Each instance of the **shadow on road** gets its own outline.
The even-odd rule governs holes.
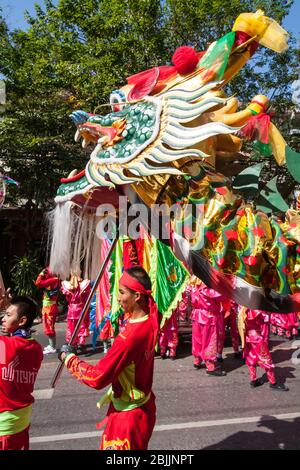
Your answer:
[[[291,379],[296,378],[294,374],[293,375],[293,371],[295,371],[295,368],[291,367],[276,367],[275,370],[276,377],[278,382],[285,383],[286,381],[286,379],[291,378]],[[266,373],[264,373],[260,378],[262,383],[268,383],[268,379]],[[300,444],[299,447],[300,449]]]
[[[289,361],[291,360],[292,356],[295,351],[295,348],[292,349],[292,345],[291,347],[290,345],[291,349],[279,349],[271,353],[274,364],[278,364],[282,362]]]
[[[257,424],[257,428],[265,428],[266,431],[259,431],[247,432],[243,431],[236,433],[220,442],[204,448],[204,450],[294,450],[300,448],[300,418],[297,418],[292,421],[281,420],[269,415],[262,416],[261,421]]]
[[[292,344],[294,340],[290,340],[286,338],[276,336],[272,335],[269,339],[269,346],[270,350],[271,350],[281,345],[286,345],[287,348],[292,347]]]
[[[244,366],[245,364],[243,357],[236,358],[234,357],[234,353],[228,353],[224,359],[223,364],[223,369],[228,373],[229,373]]]
[[[179,336],[179,344],[177,348],[176,354],[176,358],[178,359],[182,359],[186,357],[191,356],[191,362],[192,360],[192,345],[191,334],[184,334]]]

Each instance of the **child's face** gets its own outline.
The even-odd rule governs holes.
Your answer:
[[[27,318],[24,316],[18,318],[18,306],[16,305],[11,305],[6,311],[6,312],[2,320],[2,331],[5,333],[12,333],[16,331],[17,329],[22,328],[26,324]]]
[[[140,298],[140,294],[136,292],[133,292],[126,287],[121,284],[120,283],[119,288],[118,301],[125,313],[132,313],[136,307],[137,306],[137,302]]]

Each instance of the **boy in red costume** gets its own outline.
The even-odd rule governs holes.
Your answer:
[[[270,328],[270,313],[259,310],[253,310],[239,306],[239,315],[244,317],[244,336],[245,346],[243,352],[244,359],[249,370],[251,380],[250,385],[255,388],[259,386],[263,383],[257,376],[256,369],[258,365],[264,369],[266,373],[270,388],[274,390],[285,391],[289,390],[286,385],[277,381],[274,369],[274,364],[270,353],[268,344]]]
[[[120,279],[118,300],[123,309],[130,317],[124,329],[119,333],[107,355],[94,366],[82,361],[75,354],[67,354],[72,348],[67,345],[63,346],[59,354],[59,358],[64,361],[70,373],[83,383],[93,388],[101,389],[112,383],[112,385],[99,404],[110,403],[106,419],[107,423],[102,437],[101,450],[146,450],[155,425],[156,415],[155,397],[152,390],[155,347],[158,333],[158,312],[157,307],[151,295],[151,282],[147,273],[141,266],[135,266],[126,270]]]
[[[59,292],[60,284],[59,278],[54,275],[49,269],[50,268],[45,268],[39,275],[35,282],[35,284],[38,288],[43,289],[43,303],[42,314],[44,333],[48,338],[49,342],[48,346],[44,348],[43,353],[46,354],[56,353],[56,340],[55,323],[58,311],[57,301]]]
[[[21,296],[12,298],[11,304],[7,309],[2,321],[2,330],[10,336],[0,336],[0,450],[29,450],[29,430],[32,406],[34,399],[32,395],[34,385],[43,357],[42,348],[31,336],[30,329],[37,314],[37,307],[35,302],[28,297]]]

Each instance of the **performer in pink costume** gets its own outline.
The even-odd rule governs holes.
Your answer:
[[[223,307],[224,322],[223,333],[220,342],[220,346],[218,349],[218,355],[217,359],[219,363],[223,361],[222,354],[224,346],[225,339],[226,333],[226,327],[230,327],[230,332],[231,340],[235,358],[241,357],[240,345],[239,344],[240,340],[237,323],[237,313],[238,305],[234,302],[230,300],[222,303]]]
[[[66,342],[69,342],[84,306],[87,299],[90,293],[91,288],[89,280],[82,280],[80,277],[73,275],[69,281],[63,281],[61,289],[66,298],[68,304],[67,321]],[[84,346],[86,339],[89,335],[89,316],[87,315],[79,330],[78,335],[73,345],[77,345]]]
[[[268,346],[268,342],[270,327],[270,314],[259,310],[254,310],[246,309],[242,307],[242,308],[246,315],[245,322],[245,345],[243,354],[250,373],[251,380],[250,384],[253,388],[262,385],[261,379],[257,379],[256,372],[257,365],[265,369],[270,386],[273,389],[283,391],[288,391],[288,388],[284,384],[277,382],[274,370],[274,366]]]
[[[283,314],[272,313],[270,317],[271,328],[271,332],[280,336],[285,336],[290,339],[292,339],[298,335],[298,326],[299,328],[298,313],[292,313],[283,315]],[[294,191],[294,199],[291,205],[291,210],[296,209],[299,213],[300,209],[300,195],[298,191]]]
[[[176,358],[176,349],[178,345],[179,340],[178,339],[178,323],[177,319],[179,314],[179,306],[173,310],[171,317],[165,321],[164,325],[160,331],[159,336],[160,354],[163,360],[167,357],[173,360]]]
[[[186,324],[190,319],[191,307],[191,287],[192,286],[188,285],[182,295],[182,298],[180,302],[178,302],[177,306],[172,313],[171,317],[167,320],[163,327],[160,331],[159,338],[160,354],[163,360],[164,358],[169,357],[174,360],[176,356],[176,350],[179,342],[178,329],[178,321]]]
[[[285,336],[290,339],[293,339],[294,336],[298,336],[298,325],[299,327],[298,317],[297,313],[284,314],[286,315],[271,313],[271,329],[272,333],[277,334],[280,336]]]
[[[192,353],[194,357],[194,368],[200,368],[202,362],[205,361],[206,371],[208,375],[219,376],[223,376],[227,373],[221,369],[217,362],[217,355],[223,335],[224,323],[222,301],[226,301],[227,299],[214,290],[209,288],[203,283],[196,282],[191,285],[190,293],[191,297],[192,311],[191,315],[192,323]]]

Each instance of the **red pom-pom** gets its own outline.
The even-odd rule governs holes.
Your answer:
[[[193,48],[189,46],[182,46],[177,48],[172,58],[172,62],[174,65],[177,71],[180,75],[184,75],[192,73],[196,69],[199,59],[197,52]]]

